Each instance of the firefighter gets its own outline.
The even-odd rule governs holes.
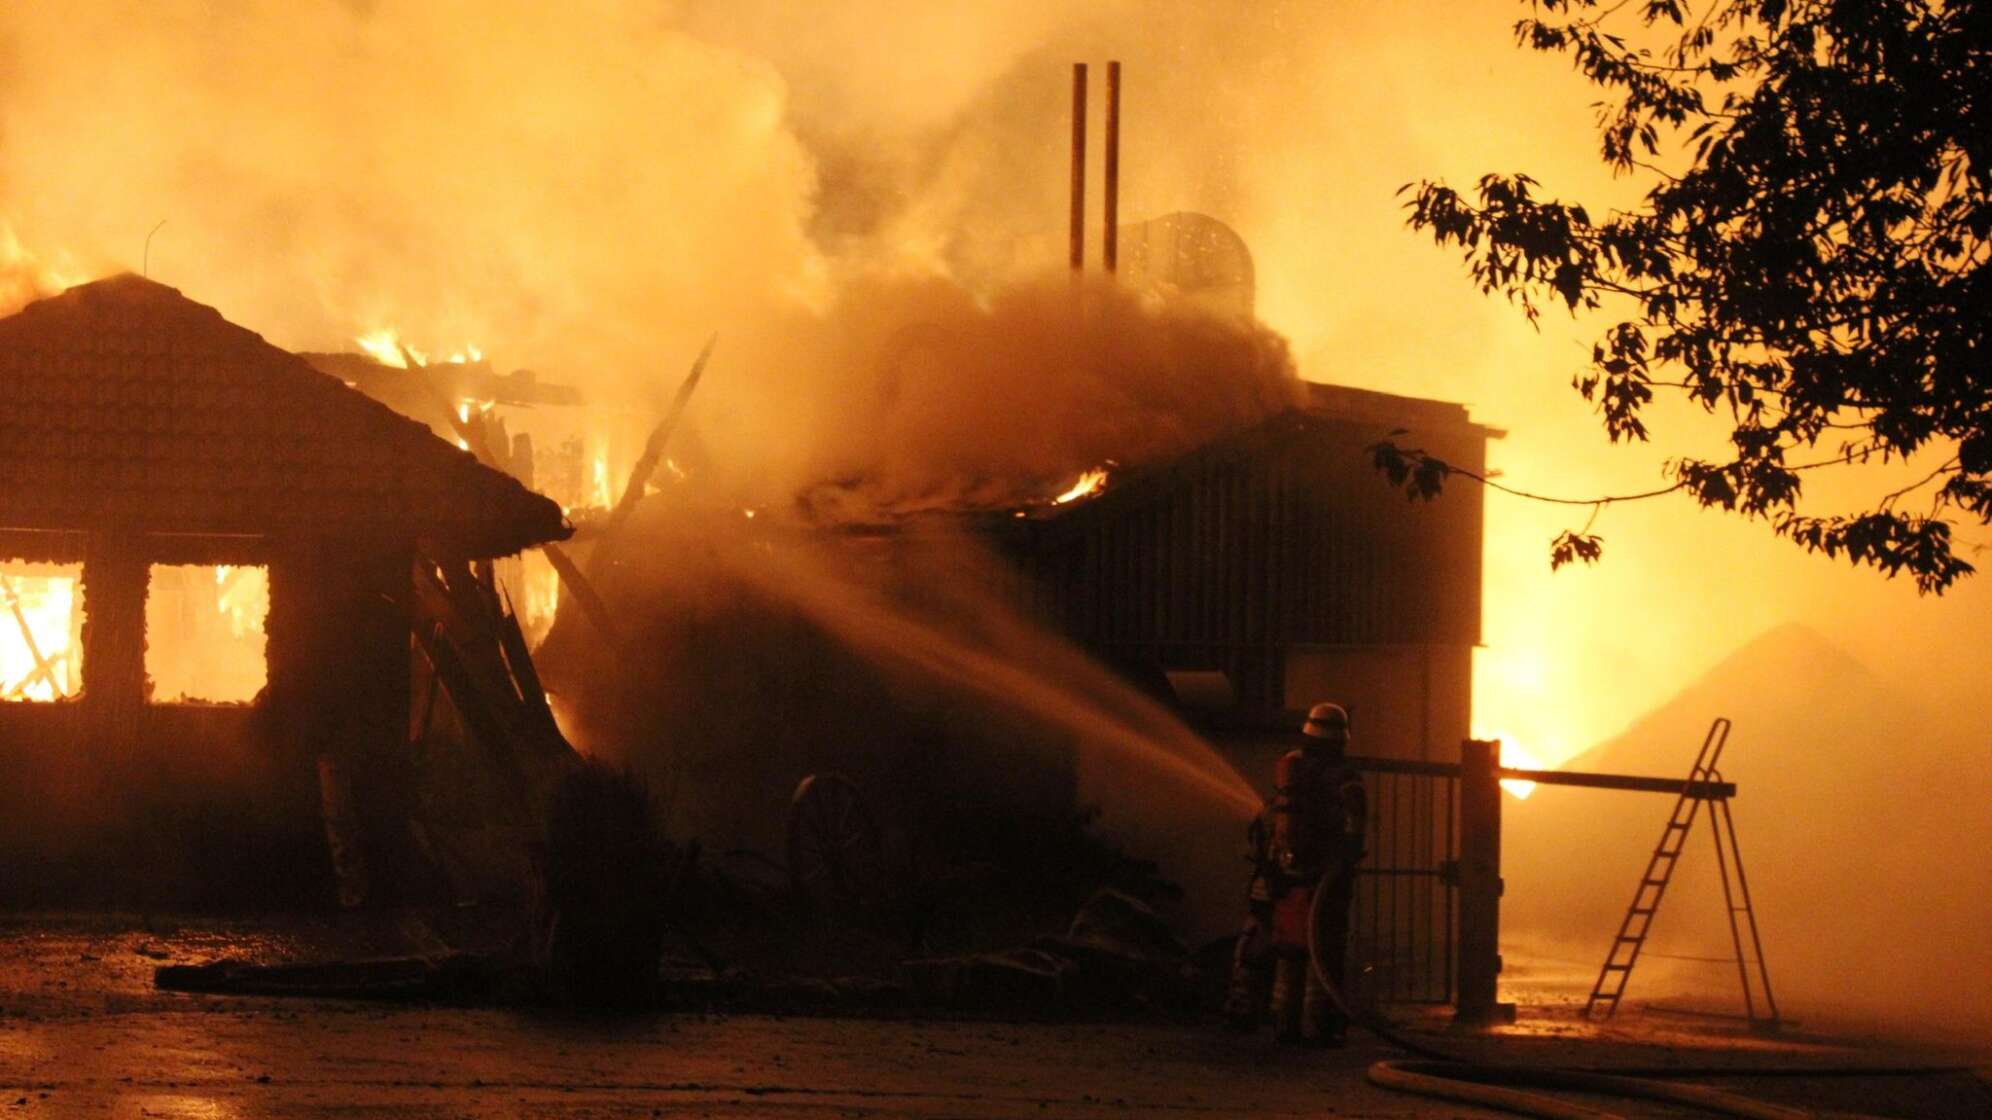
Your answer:
[[[1344,980],[1348,920],[1356,867],[1362,855],[1367,803],[1359,774],[1345,761],[1350,719],[1339,704],[1320,703],[1309,711],[1300,747],[1285,754],[1276,767],[1274,800],[1252,830],[1257,849],[1249,919],[1236,951],[1227,1011],[1233,1024],[1245,1028],[1256,1022],[1259,990],[1270,957],[1272,1013],[1280,1040],[1340,1046],[1345,1038],[1347,1020],[1321,983],[1320,974],[1341,990]],[[1317,891],[1326,892],[1321,913],[1319,972],[1309,967],[1309,925]]]
[[[1254,870],[1247,890],[1247,919],[1235,943],[1224,1013],[1228,1023],[1235,1029],[1248,1032],[1256,1028],[1266,1005],[1273,964],[1271,939],[1274,873],[1270,852],[1270,823],[1263,809],[1249,824],[1244,855]]]

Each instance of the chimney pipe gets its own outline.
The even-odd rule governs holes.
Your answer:
[[[1104,234],[1103,263],[1105,271],[1111,276],[1117,269],[1118,196],[1121,65],[1119,61],[1109,61],[1107,70],[1104,151]]]
[[[1075,63],[1073,69],[1072,106],[1072,137],[1069,266],[1076,274],[1084,268],[1084,221],[1087,67],[1086,63]]]

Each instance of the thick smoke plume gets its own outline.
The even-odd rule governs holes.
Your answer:
[[[0,23],[6,59],[0,192],[25,242],[100,267],[140,268],[151,229],[150,273],[297,348],[339,348],[360,332],[394,326],[422,347],[447,351],[472,343],[519,366],[557,363],[589,373],[635,374],[681,330],[692,339],[729,313],[809,290],[820,259],[805,236],[815,172],[785,121],[785,86],[770,66],[675,30],[646,5],[589,1],[556,7],[524,2],[255,3],[223,6],[169,0],[161,4],[11,5]]]
[[[1078,291],[1064,276],[1007,285],[983,300],[950,279],[869,278],[845,284],[823,312],[796,312],[721,340],[727,349],[701,402],[696,444],[678,462],[747,505],[799,501],[817,519],[848,520],[925,508],[986,508],[1057,495],[1080,472],[1107,462],[1132,465],[1176,455],[1299,403],[1301,387],[1282,339],[1261,326],[1093,282]]]

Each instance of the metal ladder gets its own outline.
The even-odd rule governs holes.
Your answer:
[[[1726,717],[1714,719],[1658,844],[1652,854],[1585,1006],[1587,1020],[1602,1006],[1605,1019],[1614,1016],[1705,796],[1695,791],[1696,784],[1722,782],[1717,766],[1732,725]],[[1776,1030],[1779,1021],[1727,797],[1710,797],[1711,825],[1730,930],[1749,1023],[1753,1029]],[[1745,958],[1742,925],[1747,925],[1753,957]],[[1759,1016],[1757,995],[1761,994],[1767,1013]],[[1751,965],[1757,974],[1753,984]]]

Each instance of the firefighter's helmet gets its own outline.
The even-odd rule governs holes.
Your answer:
[[[1313,706],[1310,710],[1303,728],[1303,734],[1310,738],[1345,742],[1348,737],[1350,722],[1347,712],[1341,705],[1324,701]]]

